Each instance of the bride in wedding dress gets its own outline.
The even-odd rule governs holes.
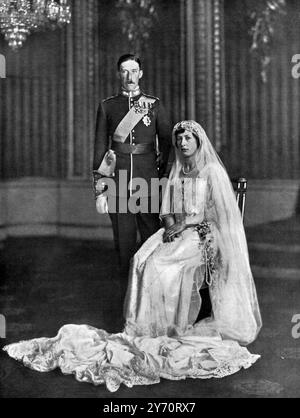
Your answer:
[[[193,121],[183,121],[175,126],[173,132],[173,142],[176,158],[164,194],[161,211],[161,219],[164,226],[145,243],[135,255],[132,261],[124,310],[126,322],[123,332],[113,334],[85,325],[64,325],[55,338],[41,338],[12,344],[3,348],[9,355],[34,370],[45,372],[59,367],[64,374],[75,374],[77,381],[105,384],[109,391],[116,391],[122,383],[129,387],[158,383],[161,378],[176,380],[191,378],[218,378],[230,375],[255,363],[260,356],[251,354],[245,346],[254,341],[261,329],[261,317],[254,283],[249,263],[248,250],[241,216],[229,178],[223,165],[201,126]],[[211,316],[197,322],[202,300],[199,292],[204,282],[208,286],[212,307]]]

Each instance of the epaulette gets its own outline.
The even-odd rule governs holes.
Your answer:
[[[102,103],[104,103],[108,101],[117,97],[118,97],[118,95],[115,95],[111,96],[103,100],[102,99]]]
[[[157,97],[147,94],[143,93],[143,96],[153,99],[157,100],[155,101],[159,101],[161,100]]]

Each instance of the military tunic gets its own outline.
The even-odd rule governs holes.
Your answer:
[[[122,278],[123,296],[126,288],[130,260],[137,249],[137,232],[139,232],[142,244],[159,229],[159,213],[120,213],[118,203],[120,199],[128,201],[132,191],[128,186],[131,179],[140,178],[146,180],[148,187],[142,197],[150,200],[151,189],[150,184],[152,178],[157,178],[166,173],[169,153],[171,146],[171,127],[166,116],[165,111],[159,99],[142,93],[132,98],[121,93],[105,100],[100,103],[97,116],[96,135],[94,153],[94,171],[98,169],[108,149],[114,149],[114,143],[113,139],[116,129],[133,106],[134,108],[142,97],[149,98],[153,103],[147,114],[131,131],[124,143],[135,145],[146,144],[147,152],[140,154],[125,153],[115,150],[116,160],[115,178],[117,199],[117,213],[109,213],[112,223],[116,250],[118,251],[121,270],[119,274]],[[160,172],[157,168],[156,140],[158,142],[159,150],[163,156]],[[119,187],[121,169],[126,175],[126,187]],[[124,177],[122,182],[124,186]]]

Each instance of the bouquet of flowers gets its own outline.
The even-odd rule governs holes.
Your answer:
[[[209,281],[213,275],[216,270],[216,252],[212,244],[214,240],[213,237],[211,229],[211,225],[208,221],[204,221],[196,227],[196,229],[199,235],[200,240],[200,244],[198,245],[202,248],[204,245],[204,249],[206,256],[206,264],[208,271],[208,275],[211,276],[206,278],[207,284],[211,285],[211,281],[209,284]]]

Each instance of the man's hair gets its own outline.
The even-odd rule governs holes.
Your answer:
[[[140,59],[138,55],[134,54],[125,54],[120,57],[117,64],[118,71],[119,71],[122,64],[123,63],[127,61],[132,60],[138,63],[141,70],[142,68],[142,64]]]

